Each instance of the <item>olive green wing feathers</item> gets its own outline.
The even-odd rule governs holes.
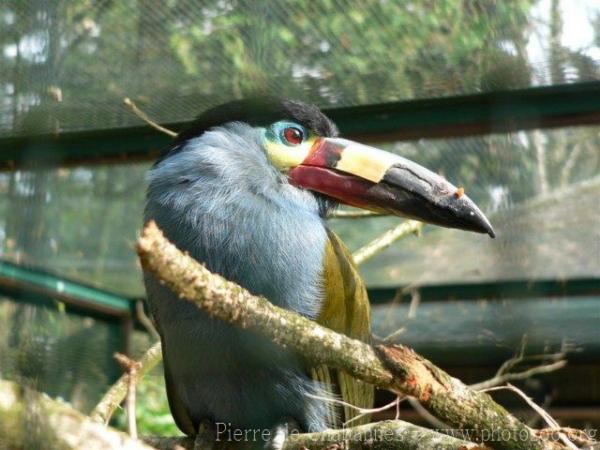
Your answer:
[[[328,240],[325,252],[323,277],[324,289],[324,301],[317,322],[335,331],[365,342],[370,343],[371,339],[370,322],[370,307],[365,286],[350,253],[335,233],[328,231]],[[321,366],[312,370],[313,377],[322,383],[330,390],[339,394],[344,402],[362,408],[371,408],[373,404],[374,390],[373,386],[352,377],[345,372]],[[356,410],[349,407],[343,407],[343,422],[347,421],[359,414]],[[370,417],[366,416],[351,422],[356,425],[369,422]],[[338,427],[342,425],[339,418],[335,419],[332,411],[331,423]]]

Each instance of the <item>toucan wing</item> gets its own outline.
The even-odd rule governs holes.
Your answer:
[[[162,357],[165,384],[169,406],[172,415],[178,428],[187,435],[190,436],[197,434],[197,424],[195,424],[189,414],[188,410],[182,401],[170,371],[168,359],[166,355],[166,343],[159,324],[154,318],[154,314],[150,314],[152,323],[161,337]]]
[[[179,429],[189,436],[194,436],[197,432],[197,425],[190,416],[188,409],[182,401],[180,396],[177,390],[177,386],[172,377],[169,366],[168,361],[165,357],[164,344],[164,340],[162,340],[163,344],[163,358],[164,376],[168,402],[171,413]]]
[[[370,320],[370,307],[365,286],[350,253],[336,234],[328,230],[328,240],[325,253],[323,278],[324,284],[324,301],[317,322],[335,331],[368,343],[371,341]],[[343,371],[330,369],[325,366],[321,366],[311,370],[313,377],[325,385],[327,389],[339,394],[344,402],[362,408],[371,408],[373,404],[374,390],[373,386],[352,377]],[[343,410],[343,421],[347,421],[359,414],[355,409],[345,406]],[[370,419],[369,415],[353,421],[352,425],[367,423]],[[342,425],[332,412],[331,423],[337,427]]]

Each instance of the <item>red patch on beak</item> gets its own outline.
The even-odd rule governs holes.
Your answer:
[[[300,165],[289,171],[288,175],[291,183],[296,186],[318,192],[334,198],[346,204],[366,209],[373,209],[373,205],[368,201],[369,197],[368,192],[375,184],[367,180],[361,179],[354,176],[323,167]]]
[[[346,145],[340,143],[328,141],[321,138],[314,142],[308,154],[302,163],[305,166],[313,166],[334,168],[340,159]]]

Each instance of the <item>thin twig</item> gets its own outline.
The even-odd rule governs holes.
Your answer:
[[[551,415],[538,405],[522,391],[508,382],[505,386],[498,386],[482,390],[482,392],[488,392],[502,390],[509,390],[517,394],[535,411],[536,411],[549,426],[556,429],[560,428],[559,424],[556,421]],[[577,446],[567,438],[567,437],[564,433],[558,432],[559,437],[563,443],[573,450],[579,450]]]
[[[416,290],[419,290],[421,286],[417,283],[413,282],[405,286],[397,289],[391,302],[389,302],[386,315],[381,327],[384,327],[393,322],[393,316],[392,312],[401,302],[404,295],[408,293],[412,293]],[[400,335],[405,327],[401,327],[401,329],[393,332],[383,340],[393,344],[392,339]],[[411,298],[412,301],[412,294]]]
[[[406,328],[407,327],[403,326],[384,337],[377,339],[383,343],[393,343],[394,340],[401,335],[406,332]]]
[[[371,211],[365,210],[338,210],[331,213],[326,217],[329,219],[354,219],[376,217],[384,217],[388,214]]]
[[[344,428],[345,427],[352,422],[357,420],[365,416],[376,413],[384,411],[392,407],[396,407],[398,412],[398,406],[401,400],[401,396],[396,396],[394,400],[387,404],[380,407],[374,408],[367,408],[359,407],[344,401],[331,397],[320,396],[311,394],[305,394],[309,397],[321,401],[325,402],[332,403],[345,407],[347,407],[355,411],[359,412],[359,414],[343,423]],[[396,419],[398,419],[398,415],[397,413]]]
[[[513,357],[505,361],[498,369],[496,373],[495,377],[498,377],[510,371],[514,367],[523,361],[527,344],[528,338],[527,334],[524,334],[521,339],[521,341]]]
[[[140,363],[120,353],[115,353],[114,357],[126,372],[128,381],[127,392],[127,401],[126,408],[129,434],[133,439],[137,439],[138,435],[137,433],[136,412],[136,395],[137,375],[140,369]]]
[[[410,234],[418,234],[423,226],[422,222],[412,220],[408,220],[401,223],[397,226],[389,230],[366,245],[353,253],[354,262],[358,265],[363,263],[388,247],[397,240]]]
[[[438,419],[426,410],[421,404],[418,400],[412,397],[407,398],[408,401],[417,413],[433,427],[438,430],[442,430],[450,428],[448,425]]]
[[[554,372],[561,369],[567,365],[567,360],[561,360],[556,362],[533,367],[529,369],[519,372],[508,372],[499,376],[496,376],[488,380],[478,383],[469,386],[473,389],[482,391],[503,384],[509,381],[514,381],[523,380],[539,374]]]
[[[562,166],[560,178],[560,186],[564,187],[568,185],[569,179],[573,168],[583,149],[583,145],[581,142],[577,142],[569,153],[569,155],[567,159]]]
[[[123,101],[126,106],[138,117],[148,124],[150,126],[154,128],[163,133],[173,137],[177,136],[177,133],[167,128],[160,125],[151,119],[149,117],[146,113],[139,109],[133,101],[129,98],[125,97]]]
[[[123,374],[110,388],[93,410],[90,416],[93,420],[104,423],[108,423],[113,413],[125,398],[127,394],[129,383],[128,374]],[[162,358],[162,350],[161,343],[157,342],[138,360],[139,366],[137,372],[137,378],[140,379],[160,362]]]
[[[503,363],[491,379],[470,385],[471,388],[477,390],[484,390],[492,387],[499,386],[511,381],[523,380],[539,374],[552,372],[561,369],[567,365],[566,357],[570,349],[569,345],[564,341],[562,345],[561,351],[557,353],[545,354],[525,355],[527,343],[527,335],[524,335],[518,348],[514,356]],[[516,366],[533,361],[541,361],[542,363],[522,371],[512,371]]]
[[[144,307],[144,300],[138,300],[135,305],[136,307],[136,314],[139,321],[153,338],[156,341],[160,340],[160,336],[154,325],[152,321],[145,312]]]
[[[411,297],[411,299],[407,316],[408,319],[413,319],[416,317],[416,313],[421,301],[421,297],[419,289],[413,289],[410,291]]]

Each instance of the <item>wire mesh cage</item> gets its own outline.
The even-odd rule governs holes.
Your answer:
[[[369,143],[422,164],[462,187],[490,218],[498,234],[494,241],[459,231],[425,226],[419,239],[406,238],[360,266],[373,306],[373,333],[406,343],[463,379],[474,383],[490,376],[526,342],[528,353],[568,355],[569,364],[560,373],[533,377],[521,385],[565,424],[599,424],[600,272],[600,7],[595,0],[431,1],[195,1],[25,0],[0,4],[0,318],[0,378],[14,379],[89,411],[121,372],[112,355],[117,350],[139,355],[150,343],[137,302],[145,296],[142,274],[134,247],[142,222],[148,170],[169,137],[153,129],[122,103],[128,97],[155,121],[177,131],[208,108],[235,99],[277,95],[316,103],[336,122],[343,136]],[[160,366],[141,386],[140,423],[156,434],[177,433],[168,414]],[[394,216],[353,219],[331,218],[326,222],[354,252],[399,222]],[[115,421],[125,428],[123,416]]]

